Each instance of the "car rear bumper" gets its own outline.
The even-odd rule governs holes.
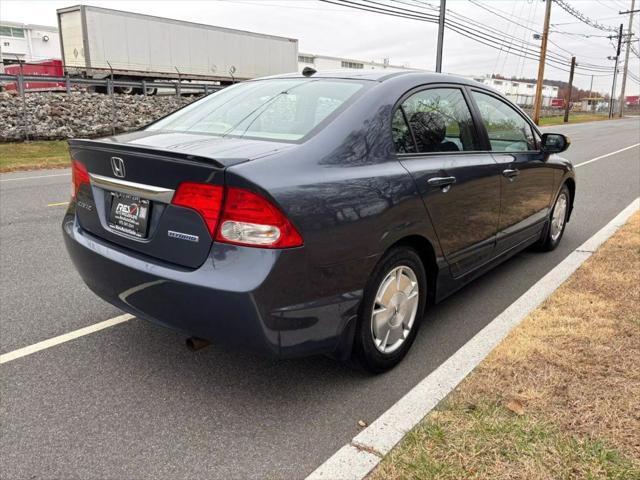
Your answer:
[[[272,250],[214,244],[207,259],[201,267],[191,270],[162,263],[100,239],[83,230],[76,221],[72,206],[62,224],[66,247],[78,272],[91,290],[106,301],[136,316],[215,343],[225,343],[270,356],[289,357],[323,353],[344,357],[349,353],[356,313],[362,294],[361,278],[340,275],[341,285],[330,281],[329,286],[315,285],[314,274],[305,263],[304,249]],[[315,274],[326,282],[326,273],[320,268]]]

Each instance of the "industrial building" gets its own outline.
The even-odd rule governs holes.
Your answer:
[[[387,61],[381,62],[357,60],[349,58],[338,57],[305,53],[298,53],[298,72],[307,67],[311,67],[319,71],[325,70],[348,69],[378,70],[383,69],[396,69],[411,70],[405,66],[392,65]]]
[[[48,59],[61,59],[60,43],[58,31],[58,27],[29,24],[7,21],[0,21],[0,63],[7,64],[21,62],[36,62]]]
[[[535,83],[522,82],[513,80],[487,77],[475,78],[475,80],[493,88],[506,96],[512,101],[518,105],[524,107],[532,106],[534,102],[536,87]],[[543,99],[543,106],[551,106],[551,100],[558,97],[558,86],[543,85],[542,97]]]

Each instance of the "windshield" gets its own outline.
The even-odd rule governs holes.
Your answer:
[[[296,79],[279,79],[247,82],[228,87],[205,98],[149,126],[147,130],[156,130],[203,133],[225,136],[241,137],[245,136],[263,139],[293,141],[300,140],[330,115],[341,107],[365,85],[358,81],[323,79]]]

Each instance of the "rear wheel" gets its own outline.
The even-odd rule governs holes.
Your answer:
[[[425,270],[420,258],[414,249],[399,246],[388,252],[379,263],[374,271],[366,288],[360,309],[355,341],[355,352],[363,367],[376,374],[392,368],[400,362],[411,346],[417,333],[418,327],[424,313],[427,286]]]
[[[557,197],[550,215],[548,228],[545,230],[544,237],[542,237],[537,245],[540,250],[545,251],[552,251],[558,246],[563,236],[569,214],[570,200],[571,199],[569,189],[565,183],[561,189]]]

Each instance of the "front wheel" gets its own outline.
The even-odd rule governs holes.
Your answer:
[[[398,247],[390,251],[384,256],[375,269],[365,290],[359,313],[355,342],[355,353],[363,367],[375,374],[391,369],[401,361],[413,343],[425,309],[427,285],[425,270],[421,260],[415,250],[407,247]]]
[[[546,228],[543,236],[537,245],[540,250],[545,251],[550,251],[555,249],[561,241],[566,225],[569,213],[570,199],[570,193],[568,188],[565,183],[561,189],[557,197],[550,215],[548,228]]]

